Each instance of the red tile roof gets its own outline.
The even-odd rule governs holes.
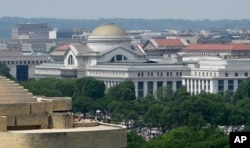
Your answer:
[[[67,51],[69,49],[69,45],[63,45],[58,47],[54,50],[57,51]]]
[[[183,51],[200,51],[205,50],[203,51],[212,50],[219,50],[217,51],[226,50],[250,50],[250,44],[190,44],[190,45],[182,50]]]
[[[157,43],[159,47],[162,47],[173,46],[171,47],[176,46],[185,46],[183,43],[180,39],[154,39],[156,43]]]

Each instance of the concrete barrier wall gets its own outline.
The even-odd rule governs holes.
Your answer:
[[[0,147],[9,147],[28,148],[123,148],[127,146],[127,133],[126,128],[122,128],[120,129],[111,130],[91,131],[87,131],[71,132],[49,133],[14,133],[0,132]]]
[[[46,100],[53,100],[53,111],[65,111],[72,110],[72,99],[67,97],[57,97],[59,98],[55,97],[51,97],[53,98],[46,98]]]
[[[7,117],[5,116],[0,116],[0,132],[8,130],[7,129]]]
[[[49,114],[33,114],[29,115],[25,115],[13,116],[8,116],[7,121],[7,125],[10,126],[31,126],[38,125],[43,129],[47,129],[48,127],[48,118]],[[25,130],[25,129],[26,128],[22,129]]]
[[[0,115],[7,115],[5,116],[12,115],[17,115],[15,116],[26,114],[39,114],[52,113],[53,111],[53,102],[48,102],[48,101],[46,102],[37,102],[31,103],[9,104],[0,104]]]
[[[73,117],[72,113],[54,113],[52,116],[52,125],[54,126],[51,126],[55,129],[59,129],[72,128],[73,126]]]

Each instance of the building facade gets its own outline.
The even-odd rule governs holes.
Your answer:
[[[10,69],[10,74],[14,77],[19,81],[25,81],[32,78],[35,78],[35,66],[39,65],[43,63],[48,63],[49,61],[48,55],[32,55],[30,54],[26,55],[21,52],[22,51],[18,51],[2,50],[4,51],[0,51],[0,62],[6,64]]]
[[[190,75],[183,76],[182,83],[182,84],[186,86],[188,92],[189,92],[194,95],[201,93],[202,91],[210,93],[218,93],[223,94],[226,92],[228,92],[232,94],[237,90],[239,85],[243,82],[244,79],[248,78],[250,74],[249,70],[250,64],[250,60],[248,59],[218,59],[209,58],[205,59],[199,59],[197,64],[190,64],[189,66],[191,67],[191,71]]]
[[[183,56],[186,57],[218,57],[224,59],[232,59],[246,58],[250,58],[250,44],[241,43],[237,44],[236,43],[233,43],[229,44],[191,44],[187,47],[182,50],[181,51]]]
[[[125,30],[114,24],[104,24],[94,29],[87,39],[87,44],[70,44],[67,52],[62,55],[64,62],[62,63],[47,63],[36,66],[36,75],[37,79],[46,77],[69,78],[79,78],[89,76],[94,77],[98,79],[103,80],[107,88],[109,88],[123,81],[128,80],[134,82],[136,95],[138,97],[143,97],[149,94],[154,94],[159,86],[171,85],[175,92],[181,86],[182,80],[182,75],[187,75],[190,71],[188,67],[179,63],[162,61],[160,62],[147,61],[146,54],[142,48],[138,45],[131,44],[131,40]]]
[[[189,44],[186,40],[178,38],[157,38],[153,39],[150,39],[144,44],[143,48],[144,50],[147,54],[147,56],[152,57],[159,57],[163,58],[163,56],[165,56],[170,57],[178,52],[189,45]]]
[[[49,39],[49,31],[53,30],[52,29],[48,27],[46,23],[40,23],[36,24],[17,24],[12,30],[12,39]]]

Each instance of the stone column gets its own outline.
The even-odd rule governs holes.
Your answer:
[[[173,81],[173,85],[172,88],[175,93],[177,91],[176,86],[176,81]]]
[[[193,92],[193,79],[190,79],[191,83],[190,81],[190,89],[189,87],[190,91],[190,94],[194,93]]]
[[[144,88],[143,94],[144,92],[144,97],[148,94],[148,90],[147,87],[148,89],[147,85],[147,81],[143,81],[143,86],[144,84],[143,88]]]
[[[224,92],[228,90],[228,80],[224,80]]]
[[[234,92],[236,92],[238,88],[238,80],[234,80]]]
[[[138,97],[138,82],[136,81],[134,81],[135,91],[135,95],[137,99]]]

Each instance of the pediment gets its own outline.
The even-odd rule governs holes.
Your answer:
[[[124,47],[125,46],[117,46],[113,48],[112,48],[101,53],[99,54],[101,55],[105,55],[119,52],[122,53],[127,53],[133,55],[142,55],[142,53],[140,53],[132,49]]]
[[[123,57],[129,61],[134,61],[142,59],[145,55],[146,54],[135,51],[132,49],[127,48],[123,46],[117,46],[111,49],[107,50],[99,55],[103,61],[110,62],[108,61],[112,61],[112,58],[117,56],[118,55]]]

